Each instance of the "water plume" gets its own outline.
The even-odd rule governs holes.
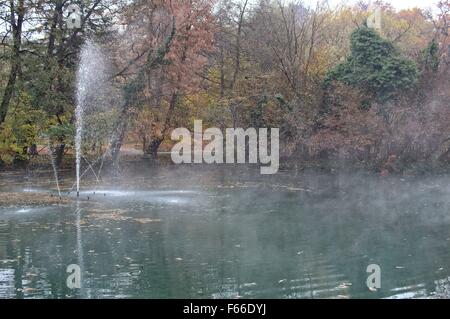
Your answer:
[[[96,43],[91,40],[87,40],[81,49],[80,60],[77,74],[76,111],[75,109],[76,127],[75,141],[76,161],[76,182],[77,196],[79,196],[80,184],[80,171],[82,152],[82,142],[84,129],[84,117],[87,111],[91,111],[100,105],[102,96],[101,92],[108,78],[106,58],[100,47]]]

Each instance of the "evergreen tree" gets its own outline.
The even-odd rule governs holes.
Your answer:
[[[440,62],[439,59],[439,47],[437,42],[436,39],[433,39],[423,53],[423,60],[422,62],[424,66],[427,70],[430,70],[435,73],[438,71]]]
[[[374,98],[379,102],[383,103],[392,98],[399,92],[410,89],[414,86],[418,79],[418,70],[414,62],[401,56],[390,41],[384,39],[376,32],[366,27],[361,27],[354,31],[351,36],[351,53],[346,62],[340,64],[328,73],[325,79],[325,85],[329,86],[334,81],[338,81],[355,88],[359,89],[363,92],[370,98]]]

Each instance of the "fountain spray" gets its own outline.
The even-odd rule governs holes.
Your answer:
[[[50,138],[48,136],[47,139],[47,143],[48,151],[50,156],[54,174],[54,176],[58,192],[59,198],[60,200],[61,198],[61,190],[60,190],[58,174],[54,156],[51,146]]]
[[[100,47],[91,40],[87,40],[81,49],[80,60],[77,75],[76,107],[75,111],[76,129],[75,140],[76,162],[76,185],[77,197],[79,197],[80,191],[80,170],[82,154],[82,142],[84,127],[84,116],[88,106],[93,106],[98,96],[99,90],[104,84],[107,77],[105,58]]]
[[[81,150],[82,131],[83,125],[83,113],[82,104],[78,103],[77,104],[76,111],[75,116],[76,114],[76,133],[75,138],[76,160],[76,181],[77,197],[79,197],[80,170]]]

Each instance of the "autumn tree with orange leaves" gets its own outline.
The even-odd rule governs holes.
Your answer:
[[[124,101],[116,125],[116,130],[111,145],[111,152],[113,161],[117,161],[117,156],[125,136],[130,115],[134,114],[135,119],[141,120],[140,115],[150,115],[147,121],[150,137],[144,133],[143,139],[145,151],[155,157],[159,148],[174,120],[174,116],[178,103],[188,94],[197,90],[202,79],[200,75],[207,62],[207,55],[212,47],[214,28],[212,10],[213,2],[204,0],[176,1],[160,0],[162,1],[142,1],[132,4],[125,13],[123,23],[125,29],[121,36],[122,44],[117,54],[118,71],[116,75],[119,81],[124,82]]]

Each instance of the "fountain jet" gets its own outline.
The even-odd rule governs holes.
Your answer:
[[[50,156],[54,174],[54,176],[58,192],[59,198],[60,200],[61,198],[61,190],[60,190],[58,174],[54,156],[51,146],[50,138],[48,137],[47,136],[48,151]]]
[[[103,87],[104,84],[107,77],[105,57],[100,47],[91,40],[87,40],[81,49],[80,60],[77,75],[77,84],[76,101],[77,101],[75,113],[76,125],[75,141],[76,161],[76,185],[77,197],[79,197],[80,189],[80,171],[82,152],[82,143],[84,127],[84,115],[89,106],[92,106],[98,97],[99,88]]]

